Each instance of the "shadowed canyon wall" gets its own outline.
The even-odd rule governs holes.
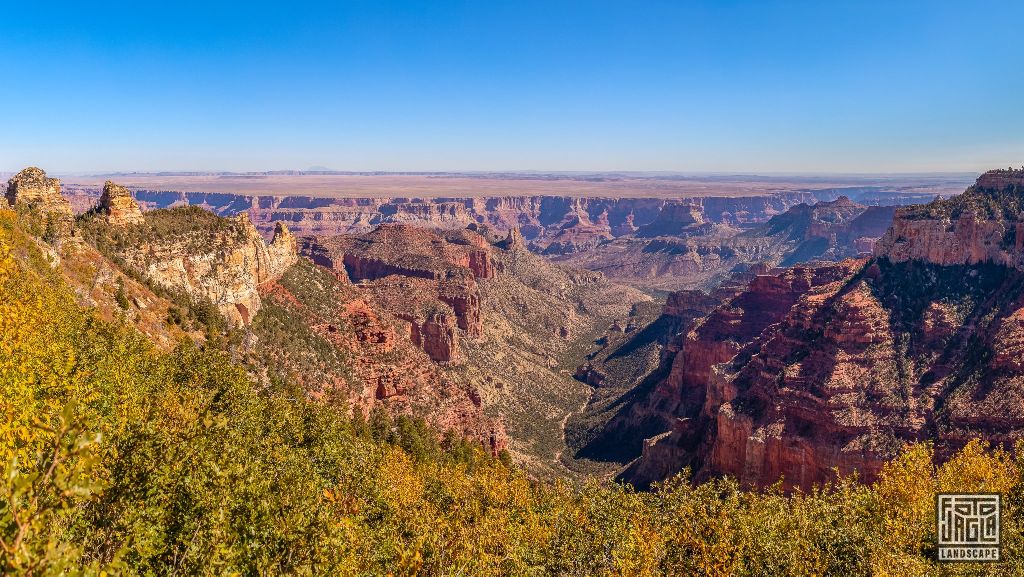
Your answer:
[[[833,470],[869,479],[908,441],[934,440],[941,458],[978,436],[1007,447],[1024,437],[1024,365],[1018,361],[1024,344],[1024,278],[1020,237],[1024,199],[1024,170],[987,173],[961,196],[898,210],[893,225],[876,246],[874,257],[766,272],[676,338],[663,361],[665,376],[620,411],[593,445],[626,444],[641,454],[620,475],[642,487],[690,466],[698,480],[721,474],[733,475],[748,485],[768,485],[782,478],[786,487],[807,487],[834,477]]]

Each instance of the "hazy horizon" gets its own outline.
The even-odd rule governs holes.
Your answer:
[[[13,175],[30,166],[36,166],[46,171],[49,176],[58,177],[143,176],[165,175],[170,176],[204,175],[251,176],[293,173],[297,176],[322,174],[331,175],[442,175],[463,176],[562,176],[571,177],[594,176],[617,176],[641,178],[675,177],[690,178],[733,177],[806,178],[842,177],[849,178],[894,177],[962,177],[980,174],[988,170],[1017,167],[993,166],[980,170],[885,172],[746,171],[742,170],[728,171],[619,170],[544,170],[524,169],[494,170],[352,170],[320,168],[289,168],[237,171],[212,169],[176,170],[93,170],[55,171],[34,164],[17,167],[0,169],[1,175]]]

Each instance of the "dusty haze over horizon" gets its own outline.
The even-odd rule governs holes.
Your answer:
[[[948,195],[961,192],[976,176],[970,173],[907,175],[692,175],[634,176],[619,174],[570,175],[566,173],[504,174],[439,174],[260,174],[256,175],[224,174],[171,175],[161,174],[108,174],[62,177],[66,186],[100,187],[108,179],[132,188],[173,192],[205,192],[239,194],[258,196],[308,196],[342,198],[418,197],[423,198],[540,195],[625,198],[650,197],[748,196],[800,190],[817,190],[856,187],[874,187],[894,191]]]

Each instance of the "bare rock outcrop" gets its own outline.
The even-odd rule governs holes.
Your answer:
[[[556,255],[569,254],[589,250],[596,246],[602,241],[609,240],[613,238],[609,224],[607,210],[598,215],[596,222],[592,222],[587,212],[577,207],[570,213],[566,214],[557,231],[548,240],[538,244],[541,253],[548,255]]]
[[[719,301],[715,296],[698,290],[682,290],[671,293],[667,298],[663,308],[663,314],[672,317],[686,318],[703,316],[717,305]]]
[[[127,188],[116,184],[108,180],[105,184],[98,205],[99,211],[106,215],[107,221],[114,226],[125,226],[143,223],[145,219],[140,207]]]
[[[241,194],[152,190],[135,190],[135,197],[147,208],[163,208],[185,205],[198,205],[225,217],[247,211],[260,230],[268,233],[275,222],[286,221],[297,235],[366,234],[382,224],[409,224],[427,228],[459,230],[473,224],[486,225],[502,235],[516,227],[542,251],[576,216],[583,216],[578,221],[608,232],[615,238],[635,233],[639,227],[653,223],[664,209],[668,211],[661,221],[669,223],[676,218],[670,215],[682,207],[697,207],[706,223],[745,225],[764,222],[795,204],[828,199],[834,195],[830,192],[793,191],[732,197],[698,197],[669,200],[659,196],[627,198],[576,196],[530,195],[424,198],[404,197],[335,198],[308,196],[257,196]]]
[[[1003,190],[1009,188],[1015,188],[1019,189],[1024,188],[1024,168],[1018,169],[1011,168],[1007,169],[1000,169],[988,171],[979,177],[975,185],[980,189],[997,190]]]
[[[298,242],[285,223],[277,222],[275,226],[274,233],[271,243],[267,246],[267,259],[268,267],[267,278],[260,282],[279,277],[298,260]]]
[[[451,231],[441,234],[408,225],[387,224],[366,235],[305,239],[301,252],[319,265],[329,267],[366,287],[385,308],[410,323],[411,339],[438,362],[457,362],[460,358],[458,328],[467,338],[478,338],[483,334],[480,295],[477,279],[492,279],[498,274],[489,244],[483,237],[471,231]]]
[[[735,271],[763,261],[772,265],[789,266],[814,260],[836,261],[856,256],[873,247],[874,241],[884,233],[891,223],[895,206],[867,206],[853,202],[846,196],[833,201],[824,201],[814,204],[800,203],[770,218],[767,222],[744,231],[727,225],[705,220],[708,206],[716,206],[707,198],[704,205],[685,203],[666,206],[656,222],[643,226],[634,236],[606,241],[589,250],[557,256],[556,260],[599,271],[616,280],[647,288],[654,287],[673,291],[697,288],[709,290]],[[719,214],[716,218],[730,220],[735,216],[727,218]]]
[[[764,224],[742,234],[741,239],[763,239],[774,262],[786,266],[813,260],[826,260],[835,261],[858,256],[867,247],[873,247],[874,241],[883,235],[891,225],[897,207],[890,206],[867,206],[853,202],[848,197],[842,196],[836,200],[820,202],[813,205],[799,204],[774,217]]]
[[[417,346],[423,349],[430,358],[435,361],[448,363],[458,361],[460,353],[459,348],[459,334],[456,328],[456,323],[452,316],[442,313],[435,313],[422,321],[415,319],[411,320],[411,341]]]
[[[252,326],[255,343],[249,352],[250,362],[268,376],[276,375],[297,382],[311,397],[331,399],[365,416],[375,409],[383,409],[393,415],[421,415],[439,431],[450,431],[479,442],[493,455],[504,449],[508,440],[501,422],[485,414],[476,388],[431,362],[430,352],[440,360],[456,349],[421,348],[400,332],[403,324],[359,287],[351,285],[345,277],[303,259],[287,270],[283,276],[258,287],[265,307]],[[445,332],[450,336],[458,334],[452,316],[439,313],[414,324],[420,339],[427,340],[434,346],[444,343]],[[421,279],[410,279],[414,282],[428,282]]]
[[[131,229],[138,238],[138,243],[127,244],[119,249],[121,256],[128,265],[156,284],[182,292],[192,297],[211,301],[233,326],[248,325],[262,306],[258,287],[275,279],[296,261],[295,242],[283,227],[269,247],[246,215],[225,219],[196,208],[190,207],[149,215],[144,223]]]
[[[526,250],[526,244],[522,234],[518,227],[514,227],[508,230],[507,237],[497,245],[507,251],[521,250]]]
[[[636,232],[636,236],[643,237],[672,236],[682,234],[707,222],[701,205],[691,202],[667,202],[654,221],[639,227]]]
[[[993,263],[1024,270],[1024,169],[992,171],[985,173],[964,194],[945,200],[938,200],[926,205],[902,208],[897,213],[892,226],[875,247],[875,253],[894,262],[920,261],[941,265],[966,265],[982,263]]]
[[[36,167],[27,167],[8,180],[6,195],[7,202],[13,208],[21,208],[36,211],[46,220],[46,224],[58,235],[69,235],[73,227],[74,219],[72,208],[69,202],[61,195],[61,183],[59,179],[47,177],[45,171]]]

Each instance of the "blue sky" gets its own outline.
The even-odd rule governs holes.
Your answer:
[[[36,164],[52,172],[131,170],[247,170],[302,169],[316,165],[345,170],[643,170],[769,172],[862,172],[955,171],[1024,164],[1024,45],[1018,33],[1024,20],[1024,2],[642,2],[476,1],[396,2],[368,1],[327,3],[105,2],[5,2],[0,47],[0,171]]]

